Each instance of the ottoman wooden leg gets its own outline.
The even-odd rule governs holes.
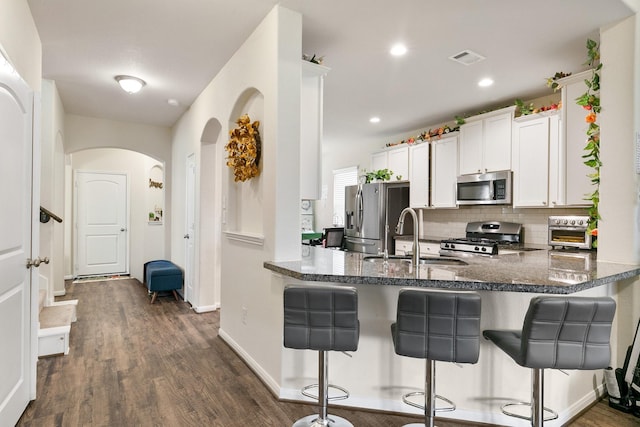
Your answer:
[[[154,304],[155,300],[157,296],[158,292],[156,291],[157,292],[153,292],[150,304]]]
[[[176,291],[177,290],[172,290],[174,297],[176,301],[180,301],[180,300]]]

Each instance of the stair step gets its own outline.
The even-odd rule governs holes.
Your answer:
[[[75,305],[54,305],[45,307],[41,310],[39,318],[40,324],[40,330],[45,329],[66,326],[70,326],[75,319]]]

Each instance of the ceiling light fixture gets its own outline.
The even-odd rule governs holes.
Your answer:
[[[116,75],[115,79],[123,90],[130,94],[134,94],[138,92],[146,85],[145,81],[139,78],[131,76],[123,75]]]
[[[390,51],[390,54],[394,56],[401,56],[407,53],[407,48],[404,44],[398,43],[393,46]]]
[[[485,79],[481,79],[478,83],[478,86],[483,87],[488,87],[492,85],[493,85],[494,81],[490,78],[483,78]]]
[[[370,123],[378,123],[380,122],[380,118],[378,117],[372,117],[369,119]]]

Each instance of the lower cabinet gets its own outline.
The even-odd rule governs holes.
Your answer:
[[[439,243],[436,243],[420,241],[419,243],[420,251],[420,256],[435,256],[439,255],[440,247]],[[402,256],[411,254],[413,250],[413,240],[396,240],[395,245],[395,255],[399,255]]]

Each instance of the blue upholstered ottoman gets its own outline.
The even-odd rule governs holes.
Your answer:
[[[165,291],[172,291],[176,300],[179,300],[176,290],[182,288],[183,282],[183,273],[181,268],[169,261],[165,260],[155,260],[144,263],[144,281],[149,291],[152,295],[151,304],[155,302],[158,292]]]

